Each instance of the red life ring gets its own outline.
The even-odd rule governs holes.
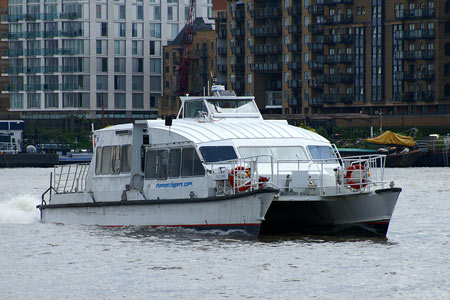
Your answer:
[[[246,168],[242,166],[235,167],[237,168],[232,169],[228,176],[229,181],[231,185],[231,187],[232,185],[237,193],[237,191],[241,192],[246,191],[250,188],[251,179],[250,181],[251,173],[250,168]],[[237,176],[236,180],[235,181],[235,176]],[[244,184],[239,184],[242,183]]]
[[[352,165],[347,169],[345,176],[345,183],[349,185],[352,188],[358,190],[362,188],[367,186],[367,180],[368,174],[366,173],[364,165],[359,165],[361,164],[357,163]]]

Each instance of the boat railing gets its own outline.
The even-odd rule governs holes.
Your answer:
[[[375,188],[382,188],[387,184],[384,180],[385,155],[366,155],[332,159],[302,160],[277,160],[274,167],[275,175],[273,182],[280,188],[281,194],[290,195],[328,196],[348,194],[355,194],[367,192]]]
[[[212,163],[209,166],[210,172],[214,181],[216,181],[217,194],[234,194],[246,191],[252,191],[267,187],[278,188],[272,183],[271,179],[275,177],[273,172],[274,160],[271,155],[259,155]],[[263,177],[259,170],[261,166],[267,166]]]
[[[53,177],[53,186],[56,193],[74,193],[81,192],[85,190],[86,182],[86,177],[88,173],[89,163],[79,163],[81,164],[57,165],[54,166]]]

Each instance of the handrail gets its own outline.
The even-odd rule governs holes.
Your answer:
[[[54,179],[55,193],[74,193],[84,191],[86,183],[86,178],[88,173],[89,163],[79,163],[81,164],[61,165],[55,165],[54,170],[55,177]]]

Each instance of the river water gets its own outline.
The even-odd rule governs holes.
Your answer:
[[[11,300],[50,299],[264,299],[450,299],[450,168],[428,168],[386,169],[385,177],[403,188],[392,220],[387,239],[352,239],[315,236],[267,237],[257,240],[250,240],[237,233],[225,234],[217,232],[199,233],[181,229],[105,228],[95,226],[40,224],[39,212],[35,207],[40,201],[40,195],[48,186],[50,169],[27,169],[0,169],[0,287],[1,299]]]

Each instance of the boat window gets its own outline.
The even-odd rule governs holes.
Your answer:
[[[253,156],[268,155],[273,155],[270,151],[269,147],[239,147],[239,151],[241,158],[245,158]],[[264,156],[258,159],[259,162],[269,162],[271,161],[269,156]]]
[[[315,160],[335,159],[336,159],[336,156],[333,151],[331,147],[327,146],[308,146],[308,149],[311,155],[311,157]]]
[[[239,147],[239,152],[242,158],[254,156],[269,155],[264,157],[259,158],[258,162],[269,162],[271,161],[269,156],[273,156],[274,160],[307,160],[308,158],[306,153],[303,147],[298,146],[294,146],[274,147],[265,146],[263,147]]]
[[[111,157],[112,147],[110,146],[105,146],[102,151],[101,168],[101,174],[108,174],[110,173]]]
[[[184,118],[197,118],[201,117],[203,112],[207,113],[207,110],[203,101],[204,100],[199,100],[197,101],[186,101],[184,105],[185,105],[184,112]]]
[[[257,107],[252,99],[241,100],[233,99],[226,99],[214,100],[210,99],[206,102],[211,113],[216,114],[221,114],[219,113],[227,114],[250,113],[258,113]]]
[[[98,175],[101,174],[101,165],[102,151],[102,147],[97,147],[96,152],[95,158],[96,162],[95,172],[97,176]]]
[[[234,150],[233,146],[202,146],[199,150],[205,162],[216,162],[236,159],[237,157],[235,150]]]
[[[119,174],[120,172],[120,146],[112,146],[112,151],[111,156],[112,154],[111,166],[110,173],[113,174]]]
[[[184,177],[189,176],[199,176],[204,175],[204,169],[202,164],[194,148],[184,148],[182,151],[182,171],[181,175]]]
[[[181,149],[172,149],[170,150],[169,159],[169,177],[172,178],[180,177],[181,163]]]
[[[278,160],[307,160],[308,158],[305,151],[302,147],[271,147],[270,150],[271,150],[274,157]]]
[[[146,153],[146,158],[145,179],[167,179],[168,161],[168,150],[148,150]]]
[[[121,154],[120,169],[121,173],[126,173],[130,172],[131,153],[131,145],[123,145],[121,148]]]

